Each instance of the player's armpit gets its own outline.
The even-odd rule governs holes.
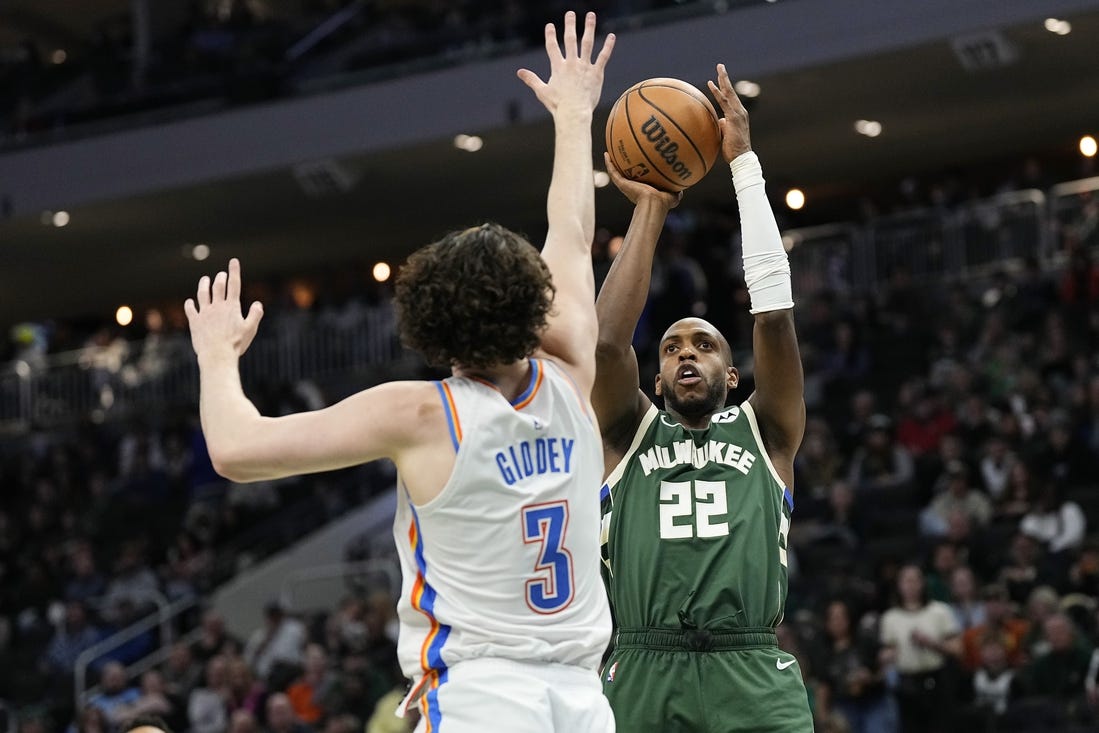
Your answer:
[[[435,423],[445,421],[435,384],[429,382],[393,382],[365,390],[325,409],[277,417],[251,416],[234,426],[233,435],[209,445],[211,459],[218,474],[237,482],[267,480],[300,474],[340,469],[382,458],[399,459],[402,452],[414,448],[437,432]]]

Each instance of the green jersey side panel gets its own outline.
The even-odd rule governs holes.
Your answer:
[[[787,593],[786,547],[792,501],[764,450],[752,407],[746,402],[714,415],[707,430],[688,430],[654,406],[645,415],[629,451],[609,477],[603,491],[603,552],[610,602],[619,628],[690,628],[723,629],[774,627],[781,621]]]

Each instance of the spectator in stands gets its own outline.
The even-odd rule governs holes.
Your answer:
[[[986,612],[984,602],[978,597],[977,584],[972,568],[962,565],[955,568],[950,577],[951,608],[963,634],[970,629],[982,625],[986,622]]]
[[[869,419],[867,425],[868,429],[860,447],[856,451],[850,465],[849,482],[859,491],[868,491],[894,489],[907,486],[913,478],[914,471],[912,458],[906,449],[896,444],[892,436],[892,420],[883,414],[876,414]]]
[[[996,516],[1005,520],[1019,521],[1029,511],[1037,493],[1033,486],[1033,480],[1031,470],[1026,462],[1021,460],[1015,462],[1010,468],[1005,489],[996,506]]]
[[[167,717],[173,716],[174,708],[165,691],[163,677],[155,670],[150,670],[141,675],[140,694],[132,703],[119,709],[116,717],[122,720],[127,720],[141,716],[151,715]]]
[[[116,726],[122,723],[129,714],[130,707],[141,697],[141,693],[137,688],[128,686],[126,672],[122,664],[112,661],[103,666],[100,682],[101,692],[90,699],[89,704],[102,710],[107,719],[112,726]]]
[[[931,570],[923,579],[926,585],[925,592],[929,599],[948,603],[951,599],[951,579],[955,570],[964,565],[965,560],[963,547],[946,540],[935,543],[931,553]]]
[[[1034,506],[1020,521],[1020,532],[1036,540],[1049,552],[1055,554],[1075,550],[1083,541],[1086,530],[1086,519],[1079,505],[1072,501],[1061,498],[1056,484],[1050,481],[1045,485]]]
[[[199,664],[204,664],[215,656],[240,654],[243,646],[238,639],[226,631],[224,620],[220,613],[211,609],[203,614],[201,625],[201,634],[199,638],[192,646],[192,652],[194,657]]]
[[[323,648],[317,644],[309,644],[306,648],[304,659],[304,669],[302,674],[286,691],[297,717],[306,724],[315,726],[326,716],[325,700],[336,681],[335,676],[329,668],[327,656]]]
[[[191,733],[224,733],[228,724],[228,702],[230,695],[228,680],[228,658],[221,656],[214,656],[206,662],[204,685],[193,690],[188,700],[187,715]]]
[[[104,577],[97,570],[93,551],[90,545],[82,542],[75,547],[71,556],[71,565],[72,575],[66,584],[64,594],[66,600],[85,602],[96,599],[104,594],[107,586]]]
[[[917,565],[906,565],[899,570],[897,581],[897,603],[883,614],[880,632],[883,666],[894,666],[899,676],[897,696],[902,732],[907,733],[935,733],[946,730],[949,722],[951,692],[948,687],[947,666],[949,658],[959,656],[961,652],[959,627],[948,605],[927,598],[923,574]]]
[[[89,704],[83,707],[80,711],[72,725],[68,726],[67,733],[110,733],[112,729],[102,709],[96,706]]]
[[[833,482],[840,476],[843,460],[826,422],[819,418],[810,418],[807,422],[805,437],[795,459],[795,470],[800,501],[820,505],[826,500]]]
[[[229,695],[226,702],[229,714],[241,709],[247,710],[258,716],[261,712],[265,693],[265,686],[263,682],[256,679],[248,663],[243,658],[229,658],[227,669],[227,684]]]
[[[1009,450],[1005,441],[996,435],[986,441],[983,447],[979,465],[980,474],[985,488],[994,503],[1001,503],[1005,499],[1012,470],[1018,460],[1017,456]]]
[[[155,714],[141,714],[127,721],[124,725],[120,727],[119,733],[173,733],[173,730],[166,720]]]
[[[981,730],[995,730],[1007,711],[1010,705],[1019,695],[1019,686],[1016,680],[1016,671],[1008,666],[1006,650],[997,640],[990,639],[981,644],[980,654],[981,662],[972,679],[974,703]]]
[[[266,680],[278,664],[293,666],[301,666],[306,636],[305,627],[300,621],[287,615],[281,605],[276,602],[269,602],[264,609],[265,621],[264,626],[255,630],[248,640],[243,653],[244,659],[261,680]]]
[[[860,639],[855,637],[849,605],[843,601],[834,601],[828,605],[825,615],[825,643],[821,659],[812,666],[819,670],[831,707],[845,718],[853,733],[896,733],[898,724],[895,705],[885,686],[884,676],[879,666],[879,645],[875,639]]]
[[[233,712],[229,722],[228,733],[259,733],[260,729],[259,724],[254,714],[250,710],[241,709]]]
[[[1049,586],[1038,586],[1032,590],[1027,599],[1026,608],[1026,617],[1029,624],[1029,632],[1025,642],[1027,654],[1031,660],[1046,654],[1050,649],[1048,637],[1045,632],[1045,622],[1060,611],[1060,598],[1055,589]]]
[[[103,600],[103,607],[112,610],[117,609],[122,601],[128,602],[131,607],[138,609],[151,605],[155,596],[159,594],[159,584],[155,574],[142,557],[142,551],[137,541],[129,541],[123,548],[116,562],[114,576],[108,587],[107,592]]]
[[[1084,545],[1079,557],[1070,568],[1068,578],[1068,588],[1069,592],[1081,593],[1092,598],[1099,598],[1099,544],[1093,541]]]
[[[192,691],[197,688],[202,676],[201,666],[194,660],[190,647],[180,640],[173,645],[169,656],[161,670],[163,676],[166,695],[172,700],[175,707],[181,709],[186,703]]]
[[[923,456],[935,453],[943,436],[952,432],[956,427],[956,419],[953,413],[943,405],[938,391],[918,383],[909,387],[915,394],[909,398],[912,403],[910,412],[900,419],[897,428],[897,444],[905,448],[918,462]]]
[[[992,505],[983,493],[969,487],[969,470],[962,461],[954,461],[946,466],[944,476],[939,480],[943,488],[921,515],[920,520],[921,529],[924,534],[932,536],[941,536],[947,534],[949,518],[953,512],[960,511],[967,515],[975,526],[984,526],[990,521],[992,514]]]
[[[1043,628],[1049,651],[1030,662],[1022,671],[1026,695],[1042,698],[1056,706],[1063,716],[1073,717],[1081,711],[1085,689],[1085,681],[1093,650],[1078,633],[1072,621],[1065,614],[1055,613],[1044,620]]]
[[[1018,603],[1026,602],[1032,590],[1037,586],[1039,578],[1038,571],[1038,561],[1040,549],[1033,539],[1019,532],[1012,540],[1008,557],[1008,561],[1001,569],[999,575],[1000,581],[1005,584],[1012,599]]]
[[[50,669],[57,676],[70,676],[77,658],[85,651],[103,639],[103,631],[88,622],[88,614],[85,605],[79,601],[70,601],[66,606],[64,623],[57,628],[47,648],[46,655]]]
[[[297,718],[289,699],[284,693],[273,693],[266,701],[266,720],[265,733],[311,733],[311,729],[305,725]]]
[[[1029,623],[1015,616],[1006,587],[994,584],[985,587],[982,592],[985,610],[985,623],[970,628],[963,633],[962,641],[963,645],[962,666],[969,671],[975,671],[981,663],[982,647],[989,642],[994,642],[1003,648],[1007,664],[1013,668],[1020,667],[1026,658],[1026,640],[1029,630]]]

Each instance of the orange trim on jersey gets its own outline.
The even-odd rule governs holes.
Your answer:
[[[455,433],[456,441],[460,444],[462,437],[462,431],[458,414],[452,393],[449,386],[446,382],[442,382],[442,387],[445,393],[445,405],[452,421]]]
[[[532,359],[531,363],[536,372],[535,381],[530,393],[520,402],[513,405],[514,409],[518,410],[522,409],[531,403],[537,394],[544,380],[544,367],[541,365],[540,360]]]
[[[431,645],[439,634],[440,624],[431,612],[423,608],[422,603],[426,585],[425,579],[422,571],[418,570],[410,596],[411,607],[423,615],[429,620],[431,627],[422,644],[420,658],[421,667],[426,677],[433,670],[428,660],[428,652]],[[409,538],[413,552],[416,551],[419,539],[416,521],[410,521]]]
[[[420,706],[422,713],[422,720],[426,723],[425,733],[432,733],[435,729],[432,721],[433,717],[431,713],[431,702],[427,691],[420,698]],[[438,689],[440,685],[439,672],[434,670],[424,677],[418,687],[422,687],[426,683],[428,683],[428,691]]]

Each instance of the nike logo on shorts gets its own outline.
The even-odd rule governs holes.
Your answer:
[[[793,665],[796,661],[796,659],[792,659],[785,662],[780,660],[776,659],[776,665],[777,669],[781,671],[786,669]]]

